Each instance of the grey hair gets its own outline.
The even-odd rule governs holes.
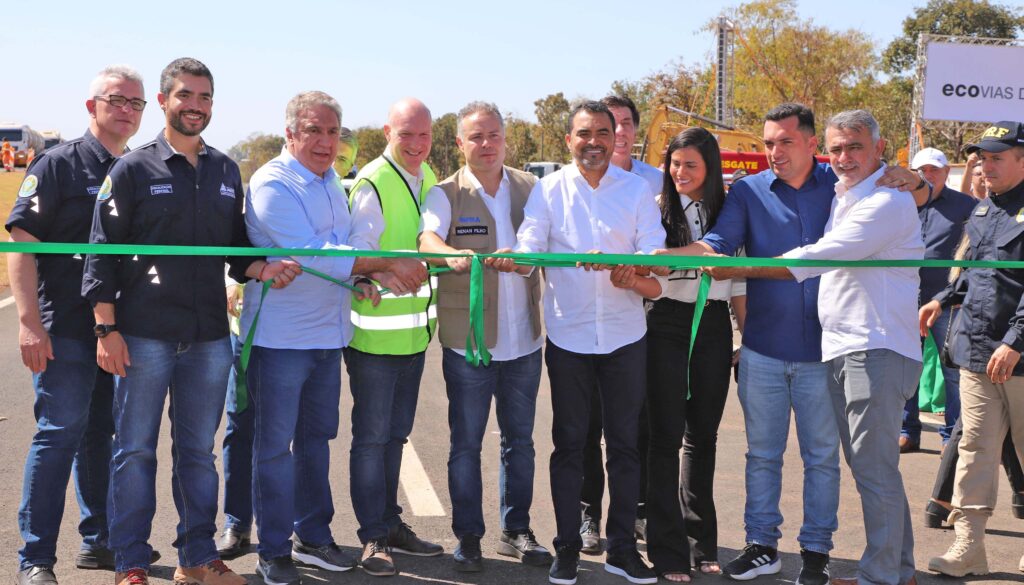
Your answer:
[[[99,71],[89,84],[89,94],[88,99],[92,99],[103,91],[108,79],[117,79],[137,83],[143,87],[143,80],[141,74],[135,69],[127,65],[110,65]]]
[[[850,110],[838,113],[831,117],[828,122],[826,128],[861,130],[868,129],[870,132],[873,143],[877,143],[880,139],[880,127],[877,121],[869,111],[860,109],[858,110]]]
[[[472,101],[457,112],[457,133],[460,138],[464,138],[463,123],[464,119],[474,114],[483,113],[491,115],[498,119],[503,131],[504,129],[504,121],[499,109],[496,105],[490,102],[480,101]]]
[[[346,127],[341,127],[339,134],[339,141],[352,147],[353,149],[358,150],[359,146],[358,139],[355,133],[350,129]]]
[[[319,91],[306,91],[298,94],[289,101],[286,110],[286,126],[293,132],[298,132],[298,122],[299,114],[303,111],[318,106],[325,106],[334,111],[338,118],[340,127],[342,115],[341,107],[335,99],[326,93]]]

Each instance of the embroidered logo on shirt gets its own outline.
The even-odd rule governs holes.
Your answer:
[[[111,180],[108,175],[104,180],[97,194],[97,199],[100,201],[104,201],[107,199],[109,199],[112,194],[112,184]]]
[[[460,216],[459,219],[460,222],[479,222],[481,221],[480,217],[476,216]]]
[[[90,186],[92,187],[87,187],[87,193],[92,196],[96,196],[99,192],[100,188],[100,186]]]
[[[459,236],[472,235],[489,235],[488,226],[482,225],[478,225],[474,226],[455,226],[455,235]]]
[[[976,210],[974,214],[974,215],[979,216],[983,216],[987,215],[989,209],[988,206],[979,206]]]
[[[155,184],[150,186],[150,191],[151,195],[158,195],[173,194],[173,185],[169,184]]]
[[[235,190],[231,187],[226,186],[222,183],[219,191],[220,195],[232,198],[235,198]]]
[[[25,198],[33,196],[37,190],[39,181],[36,175],[29,175],[25,177],[18,193],[18,197]]]

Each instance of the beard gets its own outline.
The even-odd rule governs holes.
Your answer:
[[[172,128],[178,132],[186,136],[198,136],[203,132],[210,122],[210,117],[200,112],[192,111],[183,111],[174,116],[170,117],[169,122]],[[202,116],[202,125],[197,129],[190,129],[182,119],[187,114],[194,114]]]

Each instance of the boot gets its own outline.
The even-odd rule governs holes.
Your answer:
[[[985,575],[989,573],[984,545],[984,533],[987,516],[984,511],[955,508],[949,517],[948,522],[952,524],[956,535],[955,541],[944,555],[930,559],[928,566],[929,570],[955,577],[961,577],[972,574],[977,575]]]

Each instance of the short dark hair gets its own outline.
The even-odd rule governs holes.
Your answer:
[[[616,125],[614,116],[608,107],[601,102],[592,100],[581,100],[573,105],[568,115],[566,126],[566,134],[571,136],[575,116],[581,111],[585,111],[591,114],[596,114],[603,113],[609,117],[613,131]]]
[[[628,108],[631,113],[634,125],[638,127],[640,122],[640,114],[634,102],[628,96],[613,94],[606,97],[599,101],[610,108],[615,107],[621,107]]]
[[[174,82],[181,74],[188,74],[199,77],[204,77],[209,80],[211,87],[211,95],[213,92],[214,82],[212,74],[207,66],[201,62],[193,58],[178,58],[171,62],[163,69],[160,79],[160,92],[165,95],[169,94],[174,84]]]
[[[798,128],[812,136],[816,135],[815,119],[813,111],[805,105],[797,102],[785,102],[771,109],[765,116],[765,121],[771,121],[778,122],[791,117],[796,117],[798,121]]]

